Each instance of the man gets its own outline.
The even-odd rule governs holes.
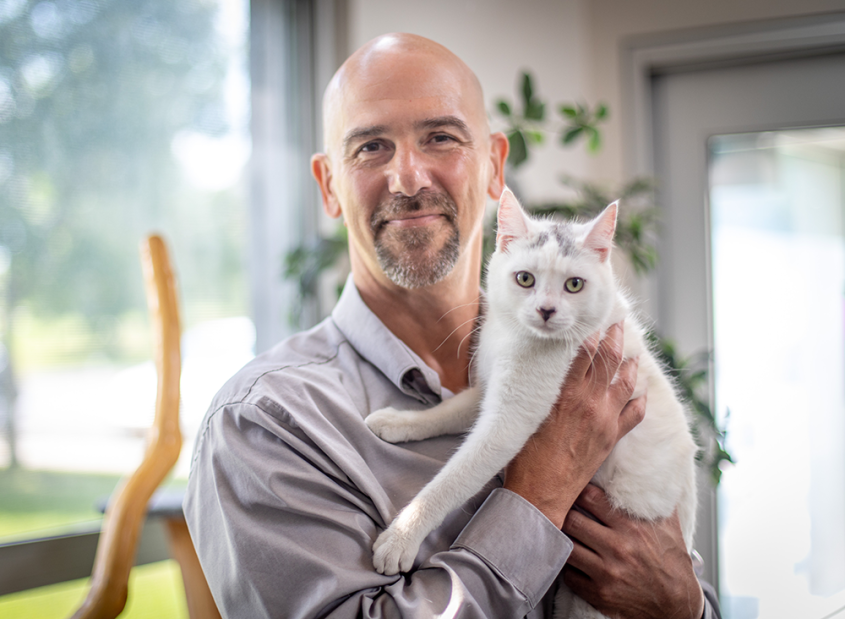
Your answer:
[[[468,386],[469,340],[478,317],[483,213],[487,196],[498,198],[504,186],[505,136],[489,132],[481,87],[473,73],[446,48],[413,35],[386,35],[367,44],[348,59],[329,84],[324,101],[325,154],[314,155],[311,166],[329,216],[342,217],[348,229],[352,276],[331,317],[312,330],[289,339],[243,368],[215,398],[198,439],[185,508],[192,536],[218,607],[227,617],[548,617],[557,578],[569,558],[564,578],[583,597],[611,616],[699,618],[711,614],[682,543],[677,517],[646,526],[611,511],[601,490],[586,485],[617,441],[643,418],[645,398],[631,401],[637,360],[621,361],[621,326],[613,326],[602,341],[595,335],[581,349],[549,419],[504,472],[425,540],[411,573],[387,577],[373,570],[371,545],[379,533],[448,459],[461,437],[449,436],[395,446],[382,442],[364,426],[365,415],[384,406],[424,409]],[[571,508],[576,504],[599,519],[594,521]]]

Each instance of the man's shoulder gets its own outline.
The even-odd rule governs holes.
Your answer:
[[[253,404],[265,397],[283,397],[316,379],[321,385],[340,377],[332,370],[341,362],[341,358],[357,355],[329,317],[310,330],[292,335],[265,352],[257,356],[243,367],[225,383],[215,397],[212,408],[238,403]]]

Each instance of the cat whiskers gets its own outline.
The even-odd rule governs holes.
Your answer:
[[[481,294],[472,301],[468,303],[459,305],[452,308],[446,312],[439,318],[437,322],[439,322],[449,314],[452,312],[462,308],[478,304],[481,297]]]
[[[460,351],[464,341],[471,337],[475,334],[480,332],[481,328],[481,324],[477,324],[459,343],[458,350],[458,356],[460,356]],[[470,367],[475,356],[475,352],[472,353],[470,360]]]
[[[453,331],[449,333],[446,337],[432,352],[435,352],[447,342],[451,336],[465,325],[471,322],[476,321],[478,317],[476,316],[463,322],[456,327]],[[460,351],[460,347],[463,341],[467,336],[466,336],[460,341],[458,349],[458,354]],[[477,326],[470,331],[470,335],[479,327]]]

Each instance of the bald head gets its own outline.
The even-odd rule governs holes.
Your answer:
[[[323,102],[323,120],[326,152],[331,158],[341,153],[344,140],[344,131],[349,129],[348,107],[352,103],[359,104],[374,101],[433,98],[434,99],[453,100],[462,107],[468,117],[467,121],[482,126],[485,133],[489,133],[482,89],[477,77],[461,59],[441,45],[418,35],[395,33],[381,36],[367,43],[350,56],[333,77],[325,92]]]
[[[483,218],[487,197],[498,198],[503,188],[508,142],[504,133],[490,133],[479,80],[463,62],[444,47],[420,36],[392,33],[373,40],[354,53],[335,74],[324,96],[325,152],[312,155],[311,170],[319,186],[325,213],[334,219],[342,216],[348,231],[351,268],[359,290],[368,289],[374,299],[384,292],[436,286],[462,287],[476,296],[481,265]]]

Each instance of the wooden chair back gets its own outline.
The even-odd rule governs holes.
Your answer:
[[[179,426],[180,380],[181,369],[180,324],[175,280],[166,246],[159,236],[151,235],[141,243],[141,254],[148,306],[154,334],[154,357],[158,380],[154,419],[143,460],[134,473],[124,480],[111,498],[107,507],[97,550],[89,594],[72,619],[114,619],[123,611],[127,600],[129,574],[134,562],[138,541],[150,498],[177,461],[181,450],[182,438]]]

